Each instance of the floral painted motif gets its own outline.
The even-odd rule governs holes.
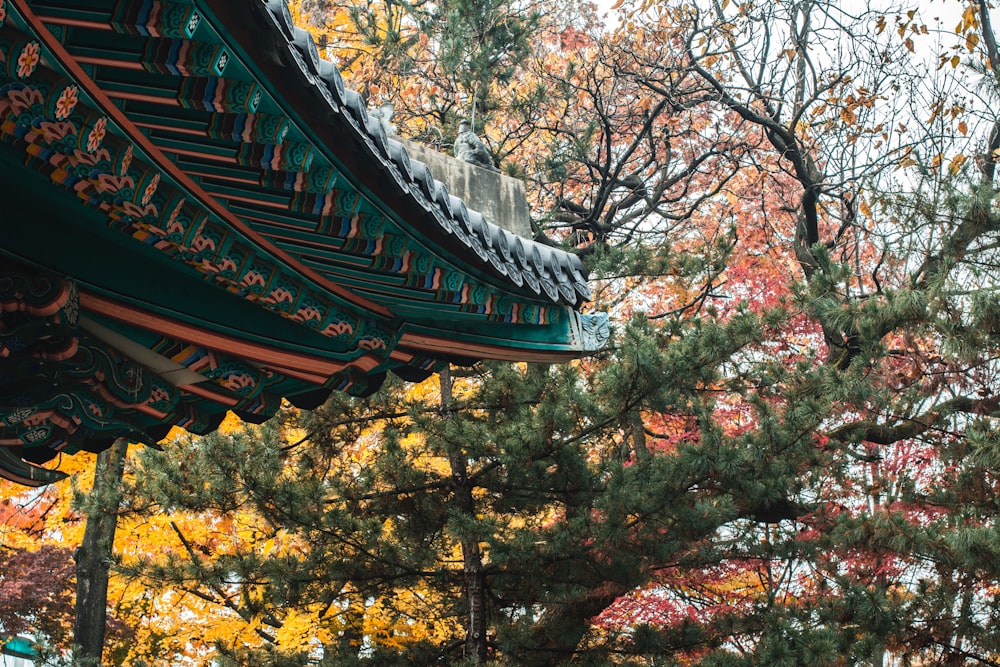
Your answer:
[[[127,175],[130,166],[133,158],[133,148],[132,144],[129,144],[121,160],[119,172],[119,175],[123,176]]]
[[[102,117],[95,123],[88,136],[87,148],[88,152],[95,152],[101,145],[106,133],[107,117]]]
[[[19,89],[13,89],[9,88],[6,92],[7,99],[10,103],[10,109],[16,114],[22,114],[36,104],[40,105],[44,103],[44,97],[38,89],[32,86],[24,86]]]
[[[5,21],[6,17],[6,4],[5,0],[0,0],[0,27],[2,27]]]
[[[160,181],[160,176],[157,172],[153,177],[151,181],[144,191],[141,201],[142,206],[147,205],[155,194]]]
[[[19,57],[18,62],[18,71],[17,73],[19,78],[27,78],[33,73],[40,60],[40,47],[38,41],[31,41],[26,44]]]
[[[369,335],[364,337],[358,341],[357,346],[368,351],[373,351],[386,349],[386,341],[378,337]]]
[[[16,408],[2,420],[9,426],[17,425],[24,422],[29,417],[37,411],[37,407],[19,407],[21,408]]]
[[[69,117],[79,100],[78,89],[77,85],[69,85],[62,92],[56,103],[56,118],[59,120],[64,120]]]

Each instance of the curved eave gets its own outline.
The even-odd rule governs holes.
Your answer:
[[[0,335],[6,380],[0,381],[0,449],[1,473],[29,484],[54,478],[32,466],[64,451],[104,448],[117,436],[154,441],[175,424],[200,434],[214,429],[228,408],[255,422],[272,415],[284,396],[303,408],[319,405],[333,389],[364,395],[378,388],[389,370],[415,381],[450,361],[467,363],[482,359],[558,362],[601,348],[608,335],[607,317],[579,312],[589,293],[578,257],[504,232],[453,196],[369,117],[357,94],[344,88],[335,65],[319,58],[311,37],[291,25],[283,0],[0,0],[0,162],[5,213],[0,218],[0,291],[5,304]]]

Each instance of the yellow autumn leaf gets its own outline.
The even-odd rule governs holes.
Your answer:
[[[977,28],[978,23],[978,18],[974,4],[968,4],[963,12],[962,21],[959,25],[959,29],[955,31],[961,33]]]
[[[950,160],[948,169],[951,174],[954,175],[958,173],[964,163],[966,162],[967,158],[964,154],[959,153]]]
[[[292,651],[301,650],[302,647],[307,646],[316,634],[316,628],[317,622],[314,615],[301,613],[296,610],[292,610],[283,618],[282,627],[275,632],[275,642],[281,649]]]

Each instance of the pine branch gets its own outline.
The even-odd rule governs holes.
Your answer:
[[[974,398],[961,396],[943,402],[918,416],[906,419],[903,423],[894,425],[880,424],[867,420],[846,424],[828,433],[829,438],[846,443],[860,442],[865,441],[883,445],[890,444],[918,436],[933,428],[949,416],[958,413],[966,413],[990,415],[995,414],[1000,406],[1000,397]]]
[[[253,616],[234,603],[217,584],[206,584],[220,599],[216,599],[192,590],[189,592],[207,601],[224,606],[234,612],[247,623],[252,623]],[[169,524],[181,542],[187,552],[192,563],[201,574],[208,574],[198,556],[189,541],[180,529],[176,522],[172,521]],[[259,628],[254,628],[255,633],[269,643],[276,644],[276,637]],[[271,627],[282,628],[281,622],[271,616],[265,616],[260,620]]]

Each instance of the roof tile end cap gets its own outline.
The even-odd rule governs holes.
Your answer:
[[[588,314],[578,314],[577,323],[579,327],[577,332],[581,351],[586,352],[596,352],[604,348],[610,338],[610,320],[607,313],[592,313]]]

